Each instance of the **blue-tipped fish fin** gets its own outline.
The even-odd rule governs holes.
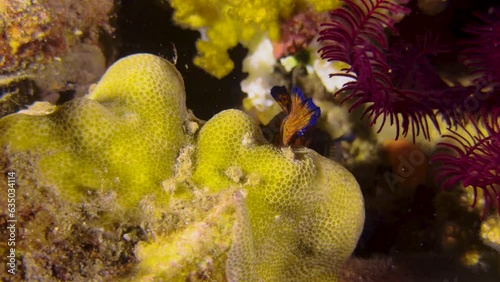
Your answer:
[[[282,128],[283,140],[284,145],[288,145],[293,143],[298,137],[302,137],[306,133],[308,129],[316,125],[318,119],[320,115],[320,108],[315,105],[311,99],[305,99],[305,98],[302,92],[298,87],[294,87],[291,96],[291,110]]]

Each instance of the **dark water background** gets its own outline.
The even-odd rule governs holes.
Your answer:
[[[119,49],[118,57],[123,57],[131,54],[145,52],[161,56],[169,59],[173,58],[173,43],[177,51],[177,67],[184,79],[187,96],[187,106],[200,119],[207,120],[217,113],[225,109],[235,108],[240,105],[245,94],[241,92],[240,83],[246,75],[241,72],[241,63],[247,52],[240,44],[229,52],[235,64],[234,70],[227,76],[220,80],[211,76],[199,68],[193,65],[192,61],[196,54],[195,43],[199,36],[199,32],[180,28],[171,21],[173,10],[165,5],[156,4],[152,1],[128,0],[122,2],[118,9],[117,32]]]

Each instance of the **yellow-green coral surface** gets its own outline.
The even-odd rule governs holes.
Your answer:
[[[230,58],[227,51],[240,43],[246,46],[253,40],[260,40],[260,36],[267,33],[270,38],[274,40],[279,38],[280,21],[289,17],[298,11],[304,10],[307,5],[311,5],[318,11],[324,11],[331,10],[340,3],[336,0],[262,0],[252,1],[230,0],[173,0],[169,2],[175,11],[173,20],[182,26],[202,31],[204,35],[196,44],[198,55],[194,60],[195,64],[217,78],[221,78],[225,76],[234,68],[234,64]]]
[[[116,190],[120,204],[126,207],[136,207],[143,194],[153,193],[161,197],[160,182],[172,175],[176,156],[181,146],[187,141],[182,131],[182,126],[187,114],[183,80],[173,65],[158,57],[147,55],[137,55],[118,62],[110,68],[92,92],[84,98],[70,101],[58,108],[52,113],[44,115],[17,114],[5,117],[0,123],[0,142],[13,152],[22,151],[30,151],[38,155],[41,178],[58,187],[64,188],[59,191],[74,200],[78,200],[89,190]]]
[[[198,142],[197,160],[198,164],[194,173],[194,180],[201,186],[206,186],[210,190],[217,190],[223,187],[236,186],[246,194],[244,202],[236,205],[238,213],[238,223],[228,261],[228,277],[233,281],[333,281],[345,258],[349,256],[357,242],[364,216],[363,203],[358,187],[352,175],[340,165],[327,159],[308,149],[302,149],[294,152],[291,148],[277,148],[262,142],[261,134],[246,114],[236,110],[228,110],[221,113],[211,119],[200,131]]]
[[[260,131],[246,114],[237,110],[222,111],[204,125],[186,112],[183,80],[173,65],[161,58],[145,53],[124,58],[110,67],[97,86],[86,97],[68,102],[49,113],[13,114],[0,120],[0,143],[5,157],[13,162],[21,153],[38,169],[19,173],[34,173],[43,185],[54,187],[62,199],[75,206],[75,211],[90,200],[89,191],[107,191],[115,194],[118,213],[109,210],[106,220],[120,225],[124,211],[142,220],[135,223],[149,235],[136,243],[134,254],[136,259],[129,279],[162,279],[166,281],[206,280],[251,281],[335,281],[342,264],[355,247],[364,222],[364,210],[362,196],[354,178],[346,169],[308,149],[277,148],[264,141]],[[96,221],[81,224],[99,224],[99,214]],[[117,238],[131,240],[129,234]],[[67,237],[73,236],[69,230]]]

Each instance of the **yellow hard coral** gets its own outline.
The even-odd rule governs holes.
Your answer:
[[[241,281],[335,281],[342,264],[351,253],[360,235],[364,220],[363,200],[355,178],[341,166],[309,149],[278,148],[267,143],[259,129],[245,113],[237,110],[223,111],[204,124],[197,133],[195,128],[203,124],[187,113],[183,80],[173,65],[161,58],[152,55],[138,54],[123,59],[112,65],[96,87],[84,98],[72,100],[59,107],[14,114],[0,119],[0,144],[6,167],[12,168],[22,175],[31,175],[36,181],[34,187],[22,187],[20,191],[35,190],[44,195],[44,187],[50,191],[50,202],[63,202],[58,212],[75,214],[74,218],[88,218],[87,213],[95,212],[91,220],[80,220],[83,229],[102,230],[104,225],[112,233],[110,250],[136,236],[137,243],[129,243],[127,257],[132,256],[132,247],[138,261],[130,260],[131,280],[155,280],[182,281],[198,279]],[[72,228],[59,231],[68,244],[78,240]],[[36,245],[23,247],[22,257],[29,258]],[[109,227],[115,225],[136,231],[123,234]],[[92,203],[108,203],[104,207],[88,211]],[[34,217],[31,227],[45,225]],[[95,246],[91,252],[110,252]],[[121,209],[135,218],[121,217]],[[17,166],[19,160],[27,162],[27,166]],[[82,253],[91,260],[95,254]],[[76,219],[71,226],[79,227]],[[51,278],[52,272],[42,274]],[[147,233],[141,237],[132,234]],[[47,236],[53,233],[38,232]]]
[[[198,140],[197,163],[193,177],[198,186],[205,187],[214,192],[234,186],[242,189],[244,197],[238,209],[249,209],[240,213],[247,214],[249,218],[238,217],[238,226],[246,222],[250,226],[239,226],[251,234],[233,234],[233,245],[238,246],[246,246],[246,254],[237,248],[230,252],[228,264],[238,269],[227,269],[234,281],[271,281],[278,278],[288,281],[334,281],[343,262],[351,253],[361,232],[364,219],[363,201],[358,185],[352,175],[339,165],[306,148],[296,152],[289,148],[280,149],[263,142],[260,132],[247,115],[238,110],[227,110],[215,116],[201,129]],[[235,167],[239,177],[234,177],[228,171],[235,172]]]
[[[311,151],[296,162],[306,162],[305,166],[309,166],[313,173],[305,172],[294,188],[287,192],[287,181],[281,187],[284,191],[266,190],[266,186],[273,186],[264,182],[248,191],[247,202],[249,218],[249,229],[253,231],[250,238],[235,238],[235,240],[250,240],[254,248],[248,256],[256,258],[252,263],[255,272],[253,276],[262,281],[273,281],[275,276],[287,281],[336,281],[340,268],[355,247],[362,228],[364,218],[363,201],[357,185],[351,174],[339,165],[328,160]],[[240,269],[238,277],[246,277],[250,266]],[[230,259],[239,260],[238,256],[231,256]],[[267,169],[274,169],[271,162]],[[280,199],[277,204],[273,199]]]
[[[195,277],[210,277],[212,281],[224,281],[224,265],[231,242],[230,238],[235,217],[235,204],[234,189],[227,189],[218,193],[206,193],[202,195],[195,196],[194,199],[180,201],[178,206],[183,209],[194,209],[189,212],[204,212],[199,218],[192,218],[190,224],[185,224],[166,234],[161,234],[153,241],[140,243],[135,250],[136,257],[141,261],[134,276],[133,281],[142,280],[185,281]],[[192,202],[205,201],[212,198],[217,200],[205,206],[193,205]]]
[[[222,188],[228,188],[231,184],[231,179],[225,175],[227,169],[235,165],[235,158],[241,153],[241,146],[251,146],[253,136],[251,135],[254,131],[255,126],[252,122],[245,114],[240,111],[234,110],[227,110],[215,116],[200,130],[197,149],[197,165],[193,177],[196,182],[201,183],[207,187],[212,191],[216,191]],[[217,138],[212,137],[217,136]]]
[[[255,1],[225,0],[202,1],[198,0],[171,0],[170,3],[175,11],[173,18],[179,25],[194,29],[199,29],[203,35],[196,45],[199,53],[193,63],[217,78],[221,78],[225,76],[234,68],[234,64],[229,57],[227,51],[240,43],[245,46],[265,35],[274,41],[279,38],[280,21],[289,17],[298,11],[305,9],[309,3],[317,10],[322,11],[332,9],[340,2],[336,0],[332,1],[278,0],[259,0]]]
[[[59,192],[65,194],[73,200],[78,200],[89,191],[104,189],[118,191],[119,205],[126,207],[136,207],[142,196],[150,192],[161,196],[161,182],[172,175],[174,163],[179,149],[187,140],[182,131],[182,127],[187,114],[183,81],[174,66],[164,59],[151,55],[143,54],[125,58],[114,64],[103,77],[92,93],[83,98],[70,101],[49,114],[33,116],[25,114],[16,114],[5,117],[0,123],[0,145],[7,146],[11,154],[23,151],[36,152],[39,157],[37,161],[41,171],[40,180],[64,189]]]

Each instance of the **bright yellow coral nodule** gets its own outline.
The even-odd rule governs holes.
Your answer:
[[[67,213],[80,214],[83,206],[90,205],[108,192],[115,194],[118,213],[107,209],[83,224],[88,228],[100,228],[112,226],[136,226],[148,234],[132,246],[137,261],[130,261],[133,270],[129,279],[134,281],[152,279],[168,281],[185,281],[190,278],[205,277],[220,281],[336,281],[340,269],[355,247],[364,223],[364,204],[357,181],[345,168],[309,149],[277,148],[264,141],[260,130],[245,113],[237,110],[226,110],[213,117],[196,134],[186,126],[197,121],[187,114],[183,81],[174,66],[162,58],[146,54],[139,54],[124,58],[111,66],[94,90],[84,98],[76,99],[45,113],[36,115],[14,114],[0,120],[0,144],[3,156],[23,175],[32,174],[38,182],[29,187],[19,187],[19,192],[53,187],[55,201],[63,201]],[[33,245],[24,247],[20,256],[30,259]],[[69,229],[60,231],[66,240],[76,235]],[[122,236],[131,241],[132,235],[118,234],[116,244],[123,244]],[[134,214],[135,221],[122,216]],[[29,166],[19,166],[24,160]],[[101,252],[99,247],[91,252]],[[20,170],[35,166],[30,170]]]
[[[494,249],[498,252],[500,252],[500,217],[496,214],[490,216],[485,220],[481,224],[480,236],[484,243]]]
[[[173,0],[169,2],[175,11],[173,19],[177,23],[182,26],[193,29],[200,30],[202,37],[197,43],[198,56],[194,60],[195,64],[217,78],[221,78],[225,76],[233,69],[234,65],[227,52],[239,43],[246,47],[253,40],[257,40],[266,35],[273,40],[278,39],[280,21],[289,17],[294,13],[303,9],[308,5],[312,5],[318,12],[332,9],[338,5],[339,1],[335,0],[330,1],[310,0],[260,0],[256,1],[224,0],[207,1],[203,0]]]

